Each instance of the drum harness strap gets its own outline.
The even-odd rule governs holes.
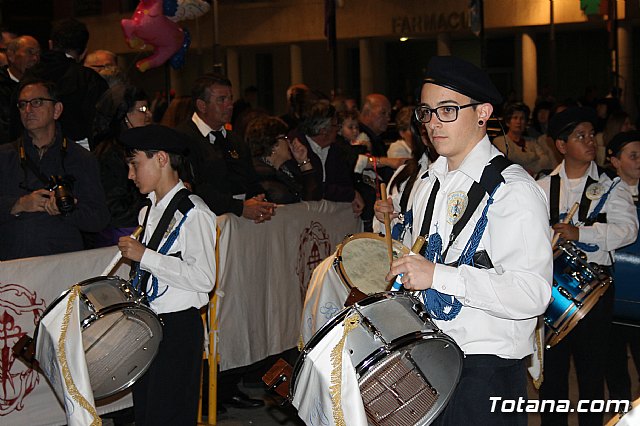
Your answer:
[[[195,206],[188,197],[191,193],[188,189],[184,188],[176,193],[165,210],[153,234],[146,247],[152,250],[156,250],[168,229],[176,211],[179,211],[184,215],[179,223],[172,231],[161,248],[157,251],[161,254],[167,254],[167,253],[179,235],[181,227],[186,219],[188,212]],[[151,274],[147,271],[141,270],[139,262],[135,262],[135,272],[132,284],[139,294],[145,296],[149,303],[162,295],[166,292],[166,288],[161,294],[158,294],[158,280],[154,275],[152,278],[152,287],[149,293],[146,292],[148,279]],[[143,234],[146,229],[148,218],[151,208],[149,207],[146,212],[143,224]],[[178,252],[177,256],[181,256]],[[143,236],[139,239],[142,240]]]
[[[466,225],[484,197],[485,193],[489,196],[480,218],[459,259],[449,265],[470,265],[474,267],[483,267],[488,269],[493,267],[485,251],[476,252],[488,221],[487,216],[489,207],[494,202],[493,197],[497,189],[504,180],[501,172],[513,163],[502,155],[497,155],[484,168],[480,181],[473,183],[468,193],[468,204],[462,216],[454,226],[450,235],[448,245],[441,255],[442,239],[437,231],[429,236],[426,251],[423,255],[429,260],[436,263],[443,263],[450,248],[459,234]],[[462,304],[454,296],[445,294],[432,288],[422,291],[422,297],[431,316],[436,319],[449,321],[455,318],[462,308]],[[420,234],[425,235],[429,232],[435,204],[435,200],[440,187],[440,182],[436,179],[429,198]]]
[[[610,194],[620,181],[619,177],[614,178],[612,183],[608,190],[601,196],[593,211],[587,216],[591,201],[587,196],[587,189],[593,184],[598,182],[588,176],[584,187],[579,206],[578,215],[579,222],[575,223],[575,226],[590,226],[597,222],[600,223],[607,223],[606,213],[600,213],[606,202]],[[558,223],[563,219],[567,212],[559,214],[560,187],[561,181],[559,174],[550,176],[550,219],[551,225]],[[585,252],[594,252],[600,250],[597,244],[582,243],[575,240],[574,245]]]

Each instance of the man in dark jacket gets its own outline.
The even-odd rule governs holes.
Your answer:
[[[109,220],[109,213],[100,181],[97,162],[93,155],[63,136],[57,120],[63,112],[63,104],[58,100],[54,85],[48,82],[31,80],[21,83],[18,92],[18,107],[25,132],[15,143],[0,145],[0,236],[0,260],[4,260],[54,254],[84,249],[82,232],[97,232],[106,226]]]
[[[95,105],[102,95],[108,88],[106,81],[95,71],[81,64],[86,53],[89,34],[85,24],[74,19],[65,19],[54,23],[49,44],[51,50],[41,54],[40,63],[29,70],[25,76],[55,82],[61,101],[64,105],[64,111],[60,119],[63,133],[67,138],[80,144],[88,149],[91,136],[91,130],[96,110]]]
[[[20,81],[23,77],[26,70],[34,66],[39,61],[40,53],[40,47],[38,41],[34,38],[30,36],[22,36],[12,40],[8,43],[6,52],[7,56],[8,65],[0,69],[0,144],[10,142],[16,139],[19,135],[22,128],[17,108],[15,107],[16,99],[16,90]]]
[[[213,212],[219,215],[231,212],[237,216],[241,216],[259,223],[269,219],[275,210],[275,204],[264,201],[263,190],[257,180],[249,149],[246,144],[225,127],[232,117],[233,101],[230,82],[226,77],[215,74],[205,74],[195,81],[192,91],[192,101],[195,112],[192,117],[177,126],[177,130],[189,136],[190,147],[188,157],[193,169],[193,191],[202,198]]]

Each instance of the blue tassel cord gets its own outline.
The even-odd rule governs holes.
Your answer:
[[[158,252],[161,254],[166,255],[178,237],[182,226],[188,215],[184,215],[178,225],[167,238],[167,239]],[[166,293],[167,289],[166,287],[162,293],[158,294],[158,279],[154,276],[152,276],[151,290],[146,295],[148,302],[150,302],[160,297]],[[142,284],[139,281],[142,274],[140,269],[140,265],[138,264],[133,282],[132,283],[133,287],[140,293],[144,293],[143,289],[140,288]]]
[[[430,288],[422,291],[422,296],[426,307],[432,318],[446,321],[450,321],[456,317],[462,308],[461,302],[455,298],[455,296],[442,293],[434,289]],[[493,196],[500,185],[498,185],[491,194],[483,210],[482,215],[476,224],[474,230],[465,247],[459,260],[458,265],[473,265],[473,257],[478,247],[488,222],[487,216],[489,208],[493,203]],[[436,233],[429,236],[427,251],[424,256],[429,260],[435,263],[442,263],[445,261],[441,257],[442,243],[442,239],[438,233],[436,228]]]

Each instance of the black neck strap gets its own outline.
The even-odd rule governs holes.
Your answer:
[[[502,155],[495,156],[485,167],[479,183],[474,181],[467,195],[468,199],[467,206],[462,216],[455,224],[449,237],[449,242],[446,249],[442,255],[444,260],[449,249],[457,237],[464,228],[486,194],[491,195],[500,183],[505,182],[501,172],[513,163]],[[436,179],[430,194],[421,229],[420,235],[427,236],[429,231],[433,214],[436,197],[440,187],[440,182]]]
[[[168,229],[176,211],[180,210],[183,215],[186,215],[194,206],[193,202],[187,197],[192,193],[187,189],[183,188],[175,194],[165,210],[148,243],[145,247],[155,251],[157,250],[164,235]],[[148,271],[142,271],[140,278],[141,288],[146,288],[146,284],[150,274]],[[146,212],[143,222],[143,231],[140,239],[142,242],[151,208],[150,205]],[[131,271],[136,271],[137,266],[137,261]]]
[[[560,193],[561,179],[559,173],[550,177],[550,222],[552,226],[560,221],[559,217],[560,213],[559,209]],[[578,213],[578,220],[584,223],[586,222],[589,210],[592,201],[587,197],[587,190],[591,184],[598,182],[589,176],[588,176],[582,192]]]

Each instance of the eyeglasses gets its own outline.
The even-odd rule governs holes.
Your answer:
[[[430,123],[432,116],[434,112],[439,121],[444,122],[454,122],[458,117],[459,110],[477,105],[481,105],[481,103],[470,103],[462,106],[452,105],[447,105],[434,108],[430,108],[423,104],[416,107],[415,112],[414,112],[417,119],[422,123]]]
[[[134,110],[142,113],[151,112],[149,107],[144,105],[138,108],[135,108]]]
[[[26,109],[27,105],[31,105],[32,108],[38,108],[42,107],[45,101],[53,102],[57,102],[57,100],[48,98],[33,98],[35,99],[27,100],[19,100],[16,104],[19,110],[23,110]]]

